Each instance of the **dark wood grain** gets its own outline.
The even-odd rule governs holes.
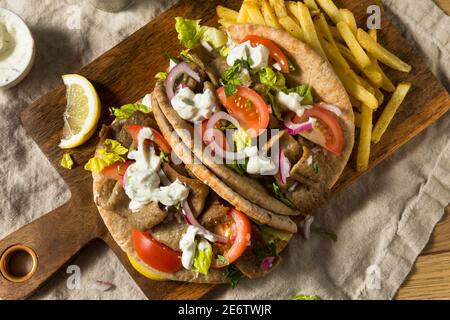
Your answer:
[[[146,279],[133,270],[126,256],[114,242],[105,228],[92,200],[92,181],[89,173],[83,170],[82,166],[92,155],[98,140],[94,138],[84,145],[72,151],[78,165],[71,171],[60,168],[59,162],[63,152],[57,146],[60,139],[63,125],[62,116],[65,106],[65,87],[61,84],[24,110],[21,117],[28,134],[33,138],[68,185],[72,193],[72,198],[68,203],[17,231],[0,241],[0,252],[15,243],[25,243],[33,247],[38,253],[40,260],[38,271],[30,280],[21,284],[13,284],[0,277],[0,298],[22,298],[28,296],[47,280],[85,245],[95,238],[102,238],[114,251],[149,299],[196,299],[201,297],[213,286],[171,282],[157,282]],[[167,64],[164,52],[175,54],[181,50],[174,28],[174,17],[181,15],[192,18],[201,18],[205,24],[216,25],[214,5],[221,4],[237,9],[242,1],[232,0],[230,1],[203,1],[200,6],[197,1],[182,1],[178,4],[82,69],[78,73],[84,75],[93,82],[100,96],[103,105],[101,123],[109,123],[108,106],[115,106],[140,99],[145,94],[152,91],[155,81],[152,76]],[[447,92],[431,73],[422,60],[389,22],[384,18],[380,38],[381,43],[415,67],[409,75],[387,70],[388,75],[396,81],[403,80],[411,82],[415,85],[380,143],[374,146],[370,162],[370,169],[379,163],[449,110],[450,100]],[[333,191],[339,192],[360,176],[354,169],[354,162],[353,157]],[[354,11],[359,21],[364,21],[365,11],[370,1],[356,1],[344,0],[343,4]]]

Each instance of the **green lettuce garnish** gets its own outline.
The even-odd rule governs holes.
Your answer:
[[[169,157],[164,151],[160,151],[160,158],[167,163],[170,163],[170,161]]]
[[[251,145],[251,138],[247,133],[246,131],[240,128],[239,128],[235,130],[234,129],[232,136],[232,138],[234,142],[236,147],[236,151],[240,151]]]
[[[272,89],[281,90],[285,88],[286,86],[286,82],[285,78],[283,74],[277,71],[275,71],[270,67],[265,67],[258,72],[259,76],[259,79],[262,84],[266,85],[269,90]]]
[[[316,295],[297,294],[291,299],[294,300],[321,300],[321,298]]]
[[[168,74],[168,72],[166,71],[162,71],[164,72],[158,72],[155,76],[156,79],[165,80],[167,78]]]
[[[196,20],[186,19],[182,17],[176,17],[175,29],[178,33],[178,38],[180,41],[186,48],[191,49],[198,45],[202,39],[207,42],[215,49],[225,46],[227,42],[227,35],[222,31],[213,27],[203,26],[199,25],[201,20]]]
[[[207,275],[209,271],[212,260],[213,253],[211,244],[204,240],[202,240],[197,247],[196,252],[193,263],[194,269],[200,273]],[[201,243],[205,248],[201,250],[200,251],[199,247]]]
[[[110,139],[106,139],[104,143],[106,147],[109,145],[108,149],[102,147],[97,149],[96,154],[93,158],[89,159],[89,160],[84,167],[84,169],[92,172],[97,173],[101,172],[104,168],[116,162],[125,162],[125,158],[123,157],[128,151],[128,149],[122,146],[118,141]]]
[[[74,162],[70,154],[66,153],[67,154],[64,154],[61,160],[60,165],[64,168],[65,168],[69,170],[73,168]]]
[[[279,185],[275,182],[272,185],[274,193],[276,198],[288,206],[288,207],[293,208],[295,209],[296,207],[294,203],[282,192]]]
[[[226,166],[232,169],[240,175],[244,175],[247,171],[248,158],[246,158],[244,163],[239,162],[236,160],[235,160],[231,163],[226,163]]]
[[[116,117],[117,119],[122,120],[128,119],[134,112],[139,111],[147,114],[151,112],[151,107],[148,106],[143,104],[139,104],[135,103],[137,104],[127,104],[117,108],[113,107],[109,108],[111,115],[112,115]]]
[[[337,240],[337,235],[335,234],[323,227],[311,227],[311,231],[330,238],[333,242],[336,242]]]

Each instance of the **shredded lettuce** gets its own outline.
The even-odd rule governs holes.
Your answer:
[[[277,240],[287,241],[291,238],[292,234],[287,232],[281,231],[273,228],[266,225],[260,225],[259,227],[262,232],[263,235],[267,242],[272,243],[273,241],[279,239]]]
[[[231,163],[226,163],[226,166],[232,169],[240,175],[244,175],[247,171],[248,158],[246,158],[244,163],[241,163],[235,160]]]
[[[170,163],[170,161],[169,157],[164,151],[160,151],[160,158],[167,163]]]
[[[151,112],[151,107],[148,106],[143,104],[127,104],[117,108],[113,107],[109,108],[111,115],[112,115],[116,117],[117,119],[122,120],[128,119],[134,112],[139,111],[147,114]]]
[[[321,298],[316,295],[297,294],[291,299],[294,300],[321,300]]]
[[[207,275],[209,271],[212,260],[213,253],[212,251],[212,247],[210,243],[204,240],[202,240],[197,247],[197,248],[193,263],[194,269],[200,273]],[[203,247],[202,249],[200,248]]]
[[[210,45],[211,44],[214,49],[220,48],[226,46],[228,39],[226,33],[216,28],[210,27],[203,27],[206,28],[204,32],[201,40],[207,41]]]
[[[270,105],[272,109],[272,111],[274,115],[278,120],[283,121],[282,112],[281,108],[279,106],[278,102],[273,94],[269,91],[266,95],[270,101]]]
[[[65,168],[69,170],[73,168],[74,162],[70,154],[66,153],[67,154],[64,154],[61,160],[61,161],[60,165],[64,168]]]
[[[236,146],[236,151],[240,151],[251,145],[251,138],[247,133],[246,131],[240,128],[233,131],[233,133],[232,138]]]
[[[125,162],[125,158],[123,157],[128,151],[128,149],[122,146],[118,141],[110,139],[106,139],[104,143],[106,147],[107,145],[111,146],[107,149],[103,147],[97,149],[96,154],[93,158],[89,159],[89,161],[85,164],[84,169],[92,172],[97,173],[101,172],[104,168],[116,162]]]
[[[201,20],[196,20],[186,19],[182,17],[175,17],[176,22],[175,27],[178,34],[178,38],[180,41],[186,48],[191,49],[198,45],[201,40],[207,41],[215,49],[225,46],[227,42],[227,35],[222,31],[213,27],[201,26],[200,23]]]
[[[265,67],[259,71],[259,79],[261,83],[267,86],[269,90],[272,89],[283,90],[286,86],[286,82],[285,78],[283,74],[277,71],[275,71],[270,67]]]

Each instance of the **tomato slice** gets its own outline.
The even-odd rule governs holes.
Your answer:
[[[252,46],[254,47],[260,44],[265,46],[268,48],[270,57],[280,64],[281,72],[285,73],[289,73],[289,63],[284,53],[275,43],[268,39],[255,35],[248,35],[243,39],[241,43],[248,41],[250,41]]]
[[[337,155],[341,155],[344,145],[344,137],[342,129],[335,114],[323,108],[318,103],[310,109],[305,109],[304,113],[301,117],[295,116],[292,122],[298,123],[305,122],[311,117],[312,117],[318,120],[314,129],[308,132],[301,133],[302,136],[311,141],[319,145]]]
[[[219,234],[228,237],[230,240],[228,245],[218,245],[220,250],[227,261],[225,264],[221,263],[215,259],[212,264],[212,268],[222,268],[235,261],[242,255],[250,244],[251,236],[251,224],[247,216],[243,213],[234,209],[230,209],[227,214],[231,216],[233,222],[230,224],[217,225],[215,232]]]
[[[117,162],[110,165],[104,168],[101,172],[101,174],[105,176],[106,178],[119,181],[122,181],[124,175],[127,169],[134,161],[126,160],[128,161],[122,162]]]
[[[182,268],[181,257],[181,253],[176,251],[157,241],[147,232],[145,232],[134,229],[132,231],[132,242],[138,256],[147,264],[151,267],[159,271],[169,273],[173,273]]]
[[[149,128],[152,130],[153,136],[153,142],[155,142],[158,146],[160,150],[169,155],[172,149],[170,145],[164,137],[160,132],[152,128]],[[128,131],[132,137],[135,144],[137,144],[139,131],[143,128],[145,128],[145,126],[137,125],[128,125],[126,127]]]
[[[252,136],[258,136],[263,133],[269,124],[270,114],[270,109],[261,96],[256,91],[244,86],[236,86],[236,92],[231,96],[227,97],[223,86],[217,89],[216,93],[220,101],[225,107],[230,115],[237,119],[243,128],[249,131],[248,133]]]

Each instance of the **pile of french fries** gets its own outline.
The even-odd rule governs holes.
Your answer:
[[[313,0],[295,1],[273,0],[244,0],[239,12],[222,6],[216,7],[219,24],[225,28],[233,24],[244,24],[248,23],[264,25],[286,30],[295,37],[308,44],[320,55],[331,64],[344,86],[350,97],[354,110],[356,127],[360,128],[357,156],[357,170],[361,172],[368,169],[371,147],[371,143],[378,143],[405,97],[411,87],[410,83],[402,82],[395,86],[382,70],[379,63],[401,72],[411,72],[411,66],[404,62],[377,42],[377,29],[372,29],[367,32],[358,27],[355,17],[350,10],[337,7],[332,0]],[[383,103],[385,99],[385,93],[393,93],[390,99],[385,105],[379,118],[373,127],[373,114]]]

